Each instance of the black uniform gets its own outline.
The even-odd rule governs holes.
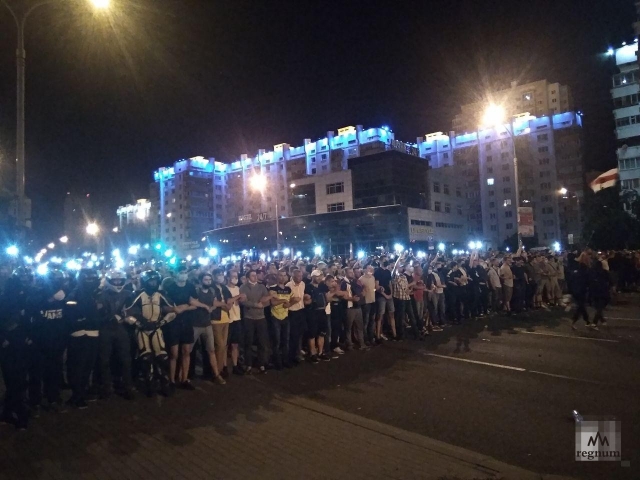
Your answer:
[[[29,364],[29,404],[34,405],[40,405],[44,388],[44,395],[50,404],[61,402],[61,383],[63,376],[63,355],[66,347],[67,333],[63,313],[66,301],[66,293],[62,290],[53,293],[48,287],[36,290],[28,300],[28,314],[30,321],[30,337],[32,341]]]
[[[131,345],[128,327],[124,322],[124,308],[131,295],[130,291],[124,289],[119,292],[106,287],[98,295],[98,302],[101,307],[100,312],[99,351],[100,380],[101,395],[105,397],[109,396],[113,390],[112,379],[112,360],[115,359],[122,382],[122,387],[125,392],[133,391],[131,360]]]
[[[97,358],[99,342],[98,338],[101,314],[98,302],[99,290],[77,288],[67,298],[63,312],[63,316],[67,325],[68,334],[67,375],[73,393],[69,403],[75,406],[84,407],[87,399],[87,392],[92,371]]]

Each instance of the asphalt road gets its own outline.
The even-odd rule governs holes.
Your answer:
[[[173,398],[139,399],[130,403],[116,397],[107,402],[91,403],[89,409],[36,418],[27,432],[16,433],[7,426],[0,427],[0,478],[158,478],[159,471],[171,478],[348,478],[501,478],[497,476],[427,475],[429,465],[446,467],[446,455],[431,457],[414,442],[401,439],[401,433],[435,440],[540,474],[602,479],[640,479],[640,295],[628,295],[608,311],[609,325],[598,331],[571,331],[569,315],[562,310],[539,311],[513,318],[493,317],[432,334],[425,342],[407,341],[384,345],[365,352],[354,351],[328,363],[305,364],[294,369],[246,377],[232,377],[224,387],[197,380],[195,393],[179,391]],[[629,467],[616,462],[576,462],[573,408],[585,416],[620,420],[622,428],[622,455]],[[300,404],[305,400],[328,410],[320,412]],[[298,473],[311,464],[322,467],[303,476]],[[278,459],[286,455],[291,466]],[[373,429],[357,422],[372,422]],[[385,425],[396,432],[382,432]]]
[[[302,395],[337,408],[491,456],[499,460],[541,473],[574,476],[578,478],[640,478],[640,307],[640,296],[625,295],[607,313],[610,321],[599,332],[588,331],[580,321],[578,331],[571,330],[570,314],[562,310],[538,311],[512,318],[496,317],[435,333],[425,342],[388,343],[369,352],[354,352],[328,364],[274,374],[260,380],[279,390]],[[618,462],[578,462],[574,460],[575,426],[571,413],[574,408],[584,416],[621,420],[623,459],[631,463],[625,468]]]

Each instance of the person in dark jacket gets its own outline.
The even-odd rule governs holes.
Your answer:
[[[573,317],[572,329],[576,330],[578,328],[575,325],[581,314],[587,326],[590,326],[588,313],[586,309],[586,305],[589,282],[590,274],[590,259],[587,253],[583,252],[579,257],[575,265],[574,269],[571,270],[571,293],[575,301],[577,308]]]
[[[592,304],[596,311],[593,321],[592,328],[596,330],[598,329],[597,324],[599,320],[602,325],[606,326],[606,322],[603,316],[603,311],[610,301],[610,277],[608,272],[604,270],[602,262],[597,261],[594,266],[591,273],[589,288],[590,297]]]

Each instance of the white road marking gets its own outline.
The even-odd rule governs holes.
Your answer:
[[[463,358],[451,356],[435,354],[433,353],[424,353],[423,355],[452,360],[460,361],[468,363],[484,365],[499,368],[518,371],[519,372],[526,372],[541,375],[564,379],[582,382],[604,385],[608,385],[607,383],[589,379],[585,379],[557,374],[526,369],[524,368],[492,363],[479,361]]]
[[[455,360],[471,363],[490,366],[500,368],[513,370],[520,371],[527,371],[523,368],[504,365],[492,363],[473,360],[464,358],[435,354],[431,353],[427,353],[426,355],[436,357]]]
[[[529,331],[523,328],[513,328],[520,333],[548,336],[565,338],[583,340],[601,341],[604,342],[619,343],[619,340],[606,339],[600,338],[589,337],[566,335],[552,333],[542,332],[534,331],[536,332]]]

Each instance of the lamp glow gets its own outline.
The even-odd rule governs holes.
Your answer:
[[[426,253],[422,251],[418,251],[417,254],[417,258],[420,258],[421,259],[426,257]]]
[[[99,227],[96,223],[89,223],[86,228],[86,233],[93,236],[99,235],[98,234],[100,230]]]
[[[11,256],[15,256],[14,257],[19,255],[19,250],[17,246],[13,245],[12,245],[8,247],[7,246],[6,251],[7,255]]]
[[[438,250],[444,252],[446,248],[445,244],[443,243],[439,243],[438,248]]]
[[[169,249],[165,251],[164,254],[166,258],[169,258],[173,256],[173,251],[170,249]]]
[[[217,248],[213,247],[208,250],[208,254],[213,257],[218,255],[218,251]]]
[[[302,253],[303,252],[299,251],[297,252],[296,253],[296,257],[300,258],[302,257]]]
[[[291,252],[289,248],[285,248],[283,251],[283,254],[288,256]]]
[[[495,126],[503,124],[505,122],[506,114],[504,108],[500,106],[494,104],[490,104],[487,108],[484,114],[483,119],[483,125],[488,126]]]
[[[64,236],[59,239],[60,242],[65,244],[68,243],[69,239],[67,236]]]
[[[109,0],[91,0],[91,4],[97,9],[104,10],[108,9],[110,7],[111,1]]]
[[[362,251],[358,251],[357,256],[358,259],[363,259],[365,256],[365,252],[361,250]]]
[[[317,255],[321,255],[322,253],[322,248],[321,246],[318,246],[314,247],[314,254]]]
[[[397,243],[394,245],[394,249],[396,253],[401,253],[404,249],[403,245]]]
[[[131,255],[137,255],[139,250],[139,246],[135,245],[129,247],[128,252]]]
[[[47,263],[45,263],[38,265],[38,267],[36,269],[37,274],[42,276],[47,275],[47,274],[49,270]]]
[[[267,181],[266,177],[260,174],[256,174],[251,177],[250,181],[250,185],[252,189],[262,192],[266,188],[267,182]]]
[[[563,189],[562,187],[559,191],[559,192],[561,195],[565,195],[569,192],[568,191],[567,189],[563,187]]]
[[[555,243],[554,241],[553,247],[555,252],[560,252],[561,248],[561,247],[560,243],[556,241]]]
[[[55,243],[52,242],[48,244],[47,247],[47,248],[52,249],[56,248],[55,247]]]

